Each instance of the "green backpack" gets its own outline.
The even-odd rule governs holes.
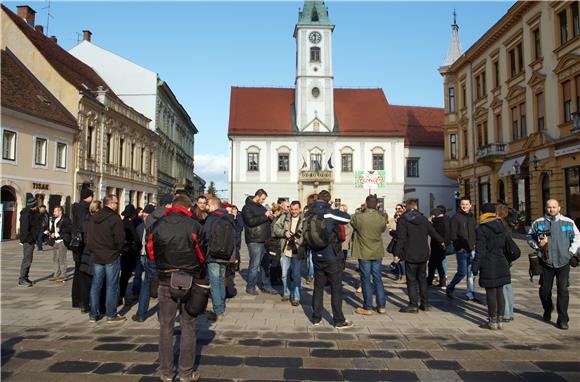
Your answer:
[[[326,222],[324,216],[324,212],[319,210],[312,211],[304,217],[303,226],[303,239],[306,246],[312,250],[321,250],[330,245],[330,236],[327,230]]]

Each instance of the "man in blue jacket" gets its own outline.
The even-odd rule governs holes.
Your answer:
[[[346,213],[332,208],[330,204],[331,196],[328,191],[324,190],[318,194],[318,199],[311,207],[306,214],[305,218],[313,214],[321,214],[324,218],[327,233],[330,237],[329,244],[325,247],[321,249],[312,249],[314,268],[313,316],[312,319],[315,326],[320,325],[322,316],[324,288],[328,279],[330,281],[331,293],[331,302],[334,324],[337,329],[343,329],[352,327],[353,323],[345,319],[342,310],[342,275],[344,268],[344,256],[341,249],[340,236],[341,226],[350,222],[350,216]],[[342,230],[344,233],[344,226]]]

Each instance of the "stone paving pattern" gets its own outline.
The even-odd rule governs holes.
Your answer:
[[[523,241],[517,242],[524,249],[523,256],[512,268],[516,298],[515,321],[504,325],[505,330],[493,332],[479,328],[486,316],[486,306],[463,300],[464,282],[456,289],[456,299],[449,301],[442,290],[430,289],[432,311],[405,315],[397,311],[408,302],[403,286],[394,283],[391,277],[384,277],[388,300],[386,315],[366,317],[353,314],[354,309],[362,303],[362,296],[355,292],[358,276],[354,270],[356,262],[349,261],[344,280],[345,301],[343,307],[347,319],[354,321],[356,327],[339,332],[330,323],[330,296],[326,293],[323,325],[315,327],[310,323],[312,286],[304,287],[302,306],[294,307],[272,295],[251,296],[244,293],[245,282],[240,275],[236,277],[238,296],[227,302],[226,320],[212,324],[203,316],[198,319],[198,368],[204,381],[350,380],[355,381],[494,381],[580,381],[580,292],[579,267],[571,272],[570,330],[564,331],[542,321],[536,281],[530,284],[525,255],[530,252]],[[17,276],[22,254],[18,242],[1,243],[1,317],[2,357],[1,380],[10,381],[158,381],[158,322],[153,310],[145,323],[136,323],[129,318],[136,310],[136,305],[122,311],[129,320],[123,324],[89,323],[87,315],[70,307],[70,278],[64,285],[48,282],[52,269],[52,251],[35,252],[30,278],[35,282],[34,288],[17,288]],[[454,275],[455,259],[450,256],[450,276]],[[247,268],[247,252],[244,247],[242,269]],[[72,273],[72,257],[69,251],[68,264]],[[391,262],[389,255],[383,263]]]

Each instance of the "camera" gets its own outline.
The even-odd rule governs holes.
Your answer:
[[[551,237],[551,232],[548,230],[544,230],[546,231],[539,231],[537,234],[537,241],[542,240],[548,237]]]

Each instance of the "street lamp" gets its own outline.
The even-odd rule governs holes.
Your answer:
[[[537,170],[540,164],[540,161],[534,153],[532,160],[532,164],[534,168],[534,170],[538,171]]]
[[[512,168],[513,172],[514,170],[514,175],[519,176],[521,171],[521,164],[516,160],[513,165]]]

